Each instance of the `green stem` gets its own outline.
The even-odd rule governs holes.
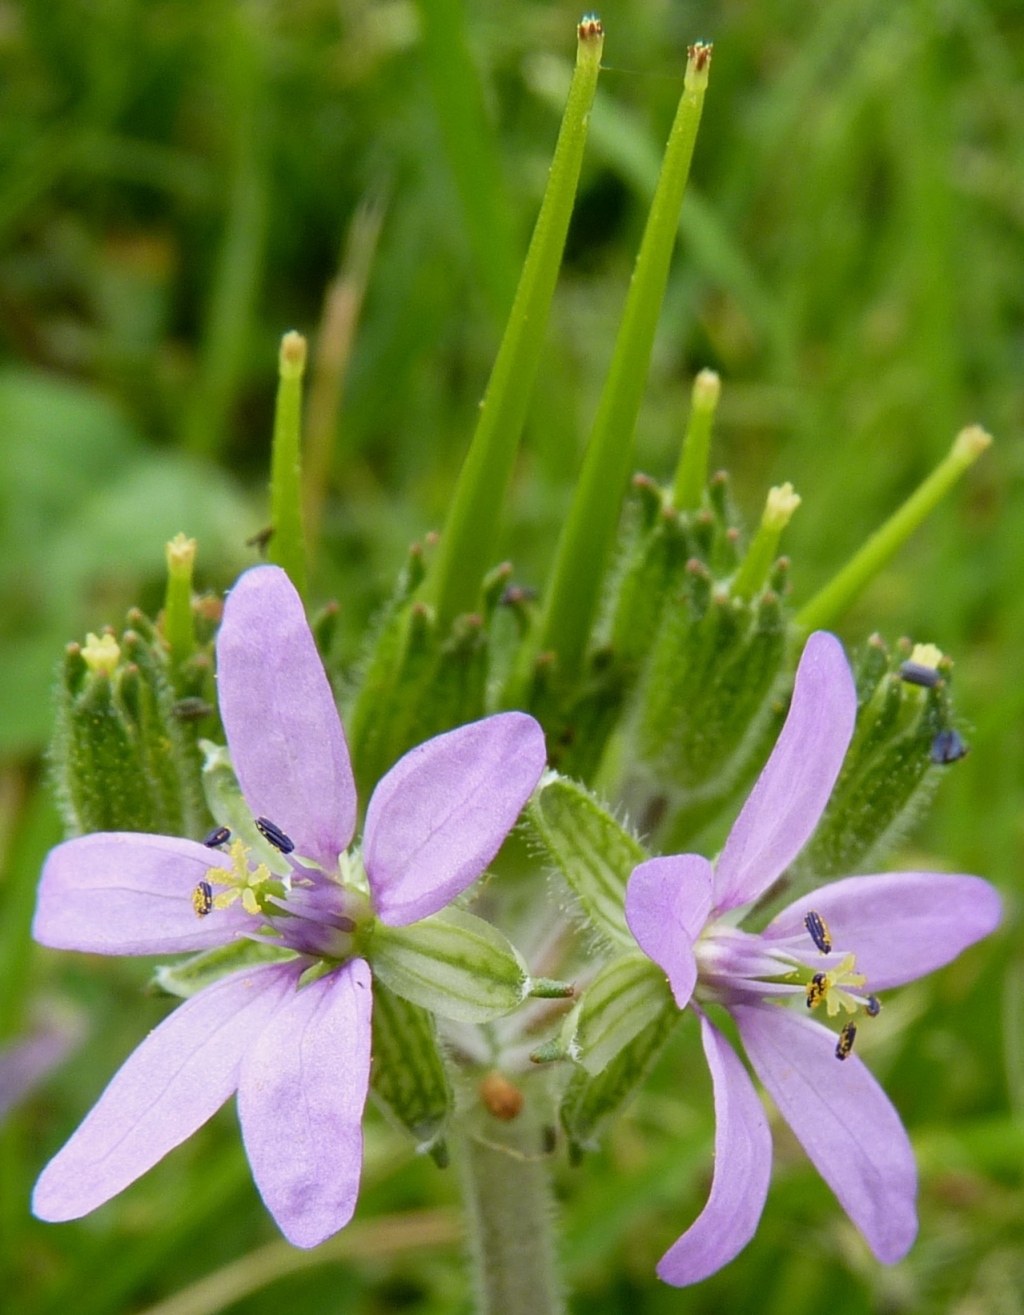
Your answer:
[[[539,635],[539,651],[556,653],[561,675],[572,678],[580,666],[597,605],[602,578],[617,527],[622,497],[631,464],[633,439],[669,269],[683,195],[689,171],[708,78],[711,46],[697,45],[690,49],[683,90],[636,264],[614,352],[572,506],[559,543]]]
[[[268,546],[268,558],[285,569],[301,596],[306,591],[306,562],[302,518],[301,437],[302,383],[306,360],[306,340],[294,331],[283,335],[279,358],[279,376],[272,447],[271,480],[270,484],[272,536]]]
[[[482,578],[492,556],[500,509],[505,495],[544,344],[544,333],[579,178],[589,113],[599,73],[603,37],[599,24],[580,24],[577,62],[542,204],[506,328],[482,404],[476,431],[458,480],[436,560],[423,590],[426,600],[433,603],[443,632],[459,614],[479,606]]]
[[[721,391],[720,379],[716,372],[705,368],[695,377],[692,392],[692,404],[686,433],[674,481],[673,504],[677,510],[697,510],[700,506],[707,480],[711,430]]]
[[[476,1315],[558,1315],[565,1310],[556,1271],[553,1226],[554,1209],[547,1161],[518,1157],[509,1151],[466,1137],[459,1157],[477,1294]]]
[[[730,591],[733,596],[749,600],[763,588],[775,559],[780,537],[801,500],[790,484],[770,488],[760,525],[753,541],[733,580]]]
[[[194,652],[196,644],[192,599],[193,568],[196,550],[196,541],[179,534],[165,546],[168,571],[163,624],[164,636],[169,649],[172,669],[178,669]]]
[[[961,476],[992,443],[991,436],[977,425],[961,430],[948,454],[890,519],[869,538],[848,563],[798,614],[794,622],[804,630],[809,631],[831,625],[843,614],[857,596],[888,562],[949,491]]]

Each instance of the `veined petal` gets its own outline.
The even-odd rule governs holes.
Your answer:
[[[800,852],[820,819],[842,765],[853,731],[856,712],[856,694],[852,675],[840,642],[826,631],[810,635],[798,666],[791,705],[786,721],[768,761],[735,822],[715,869],[715,906],[720,912],[748,902],[765,892]]]
[[[294,841],[298,852],[332,870],[353,836],[356,812],[356,794],[349,753],[333,696],[299,597],[284,571],[274,566],[261,566],[244,573],[229,592],[217,641],[218,700],[235,771],[252,814],[268,818]]]
[[[300,989],[266,1026],[243,1064],[238,1099],[240,1120],[248,1157],[262,1198],[290,1243],[306,1249],[317,1245],[349,1223],[356,1204],[362,1161],[362,1115],[368,1089],[371,1039],[371,978],[366,961],[356,959]]]
[[[818,1023],[785,1008],[765,1005],[731,1007],[748,1055],[756,1073],[816,1167],[879,1260],[890,1264],[902,1259],[913,1243],[917,1229],[916,1209],[917,1174],[912,1149],[896,1110],[868,1069],[855,1054],[840,1062],[835,1056],[836,1035]]]
[[[663,1256],[657,1268],[659,1278],[680,1287],[701,1281],[731,1261],[753,1237],[763,1210],[771,1178],[772,1144],[767,1118],[755,1089],[740,1059],[721,1033],[701,1014],[702,1039],[713,1082],[716,1121],[714,1174],[709,1201],[696,1221]]]
[[[368,805],[364,835],[363,860],[378,916],[392,926],[406,925],[440,910],[474,881],[494,857],[541,776],[547,758],[541,726],[529,715],[511,712],[485,718],[433,738],[408,752],[379,783]]]
[[[77,1131],[42,1172],[33,1195],[33,1212],[40,1218],[55,1223],[77,1218],[100,1206],[138,1178],[209,1119],[237,1087],[242,1059],[296,983],[298,970],[295,965],[273,966],[237,973],[208,988],[177,1008],[160,1026],[150,1033],[122,1066]]]
[[[713,875],[710,863],[699,855],[678,855],[651,859],[637,866],[628,880],[625,903],[626,920],[640,948],[666,973],[677,1004],[682,1008],[688,1003],[697,980],[697,966],[692,945],[703,927],[710,910]]]
[[[804,919],[811,910],[819,913],[827,922],[835,949],[829,959],[850,952],[855,953],[857,971],[865,975],[867,989],[876,991],[902,985],[951,962],[963,949],[995,930],[1003,911],[998,893],[988,882],[975,876],[916,872],[895,873],[847,878],[822,887],[785,908],[762,933],[768,941],[806,934]]]
[[[191,893],[211,869],[225,866],[225,855],[189,840],[142,833],[95,833],[59,844],[46,858],[40,882],[33,928],[34,939],[49,947],[107,954],[164,954],[200,950],[220,946],[253,929],[253,921],[239,905],[213,911],[206,917],[196,916]]]

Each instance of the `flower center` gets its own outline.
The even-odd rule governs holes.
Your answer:
[[[209,870],[192,892],[192,907],[199,918],[240,901],[246,913],[260,919],[261,927],[251,933],[252,938],[287,947],[299,953],[333,963],[342,962],[355,954],[360,931],[373,917],[359,855],[339,855],[338,872],[330,873],[294,856],[295,844],[277,825],[262,816],[254,821],[261,835],[287,858],[291,871],[286,877],[275,876],[264,862],[253,863],[250,849],[239,837],[233,840],[227,853],[231,866]],[[217,828],[204,843],[214,849],[231,839],[227,828]]]
[[[198,916],[206,916],[214,909],[223,909],[240,900],[246,912],[254,916],[263,912],[263,900],[272,892],[268,884],[280,887],[280,880],[273,877],[268,867],[262,863],[250,868],[248,848],[239,837],[231,843],[228,853],[231,863],[231,868],[216,868],[208,871],[205,879],[199,883],[193,893],[192,904]],[[225,887],[220,893],[214,894],[213,886]]]
[[[749,1002],[753,999],[783,1003],[785,997],[802,995],[808,1010],[823,1008],[830,1019],[843,1012],[849,1016],[839,1035],[835,1051],[837,1059],[844,1060],[852,1053],[857,1027],[852,1018],[862,1010],[870,1017],[878,1016],[881,1006],[876,996],[865,993],[866,977],[856,969],[856,955],[834,949],[833,935],[822,915],[813,910],[803,919],[809,944],[802,934],[774,941],[718,921],[707,926],[694,947],[698,966],[697,998],[728,1004]],[[832,958],[832,966],[821,965],[822,957]]]

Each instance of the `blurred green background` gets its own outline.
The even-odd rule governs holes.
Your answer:
[[[200,538],[199,584],[221,590],[256,554],[244,541],[262,527],[278,338],[294,326],[319,350],[325,501],[313,593],[342,602],[342,647],[352,657],[411,540],[441,523],[539,203],[574,47],[576,8],[522,0],[0,0],[0,1043],[56,1018],[87,1039],[0,1132],[0,1305],[24,1315],[161,1313],[467,1311],[453,1183],[371,1116],[364,1191],[354,1227],[309,1256],[281,1243],[255,1196],[230,1109],[123,1196],[77,1225],[43,1226],[27,1216],[33,1178],[167,1004],[142,995],[148,965],[39,951],[27,938],[39,862],[60,831],[43,787],[52,677],[64,642],[161,598],[164,541],[180,530]],[[851,647],[873,630],[933,641],[952,654],[972,754],[950,771],[932,813],[894,861],[986,874],[1004,890],[1009,914],[999,937],[888,1003],[867,1053],[910,1127],[922,1170],[920,1242],[899,1267],[880,1268],[780,1125],[772,1196],[758,1237],[737,1262],[697,1290],[679,1293],[656,1282],[653,1262],[700,1209],[712,1168],[710,1096],[688,1030],[600,1155],[559,1177],[574,1312],[1024,1312],[1024,955],[1019,947],[1024,686],[1024,10],[1017,0],[623,0],[603,6],[606,63],[545,358],[501,543],[524,583],[538,583],[568,501],[692,39],[715,41],[712,77],[638,441],[638,466],[662,479],[673,469],[695,370],[712,365],[725,381],[714,459],[732,470],[741,507],[755,521],[767,483],[791,478],[805,501],[787,534],[797,603],[806,601],[975,419],[998,443],[843,623]]]

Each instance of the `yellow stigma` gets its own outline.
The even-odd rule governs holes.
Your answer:
[[[99,637],[91,632],[86,635],[86,642],[81,651],[83,657],[89,670],[94,673],[101,672],[109,677],[113,675],[121,656],[119,646],[113,634],[106,633]]]
[[[814,974],[807,988],[807,1007],[814,1010],[824,1001],[829,1016],[834,1017],[842,1007],[847,1013],[855,1014],[862,1004],[845,988],[859,989],[865,985],[866,979],[862,974],[855,972],[856,961],[854,954],[847,954],[835,969]]]
[[[240,838],[235,838],[228,852],[232,865],[231,869],[223,868],[213,869],[207,872],[207,879],[211,884],[228,888],[213,898],[213,908],[224,909],[240,899],[246,912],[254,916],[262,912],[257,892],[262,885],[271,879],[272,875],[268,867],[263,863],[258,864],[255,869],[250,870],[248,859],[249,849]]]

